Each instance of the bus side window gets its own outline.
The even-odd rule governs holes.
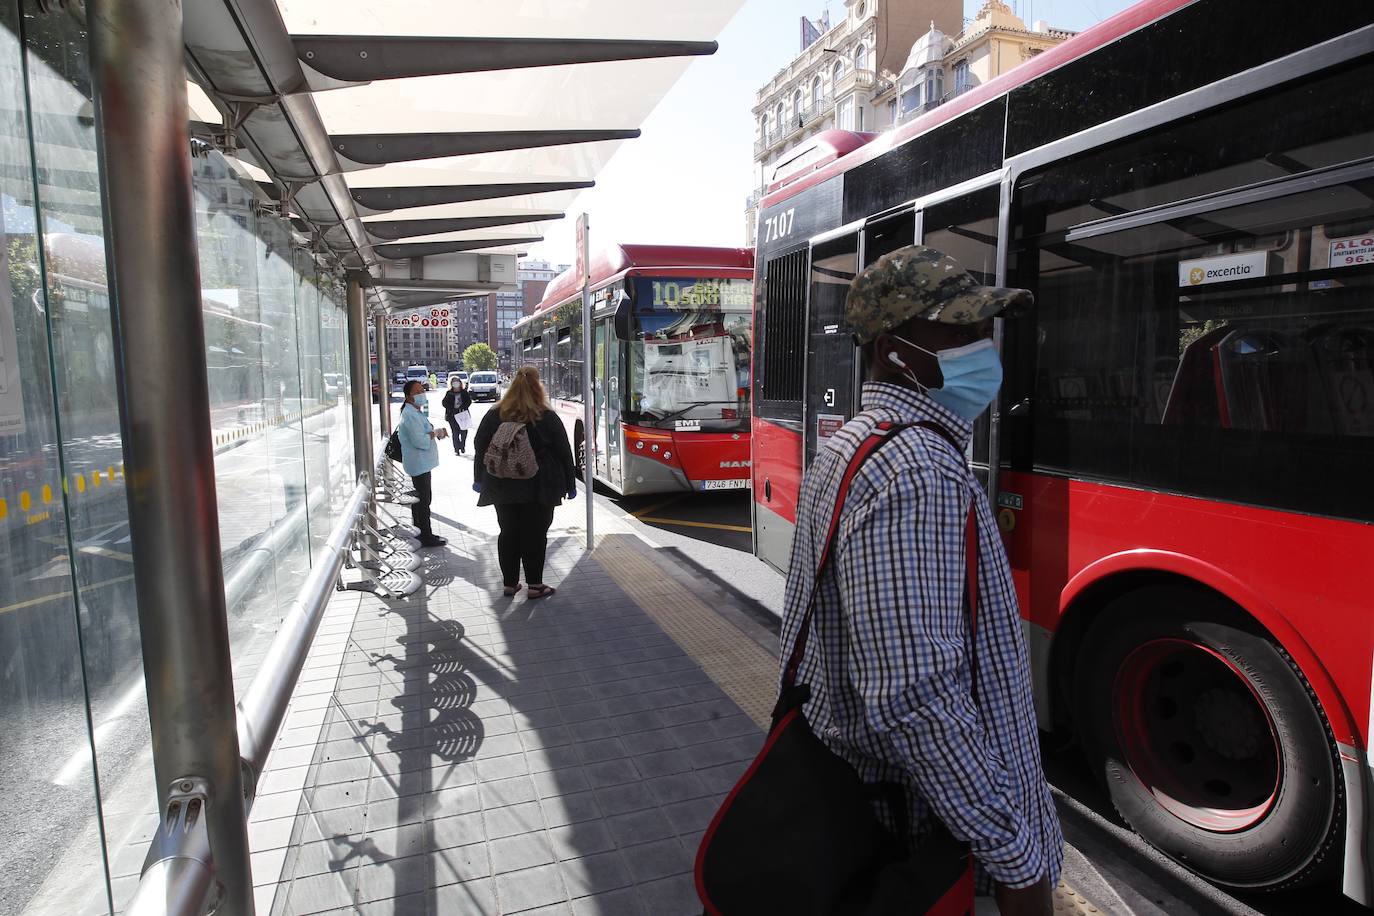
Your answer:
[[[939,250],[954,257],[981,285],[996,285],[997,230],[1001,187],[993,185],[964,196],[930,206],[923,212],[923,245]],[[989,414],[985,411],[975,423],[973,441],[973,463],[986,465],[988,458]],[[1002,404],[1004,413],[1010,405],[1004,396]]]
[[[870,265],[884,255],[903,247],[913,244],[915,237],[915,209],[909,209],[894,215],[871,221],[864,227],[864,266]]]

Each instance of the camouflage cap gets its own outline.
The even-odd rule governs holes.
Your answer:
[[[1009,311],[1028,308],[1034,299],[1028,290],[982,286],[952,257],[933,248],[912,244],[888,253],[858,274],[852,282],[846,299],[845,320],[859,342],[865,343],[913,318],[919,318],[949,324],[973,324]]]

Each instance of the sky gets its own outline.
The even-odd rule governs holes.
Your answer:
[[[744,203],[754,187],[756,168],[753,159],[754,121],[751,111],[759,88],[799,53],[799,19],[804,15],[816,20],[828,6],[832,23],[844,16],[843,0],[747,0],[720,36],[717,54],[697,59],[644,122],[640,138],[625,142],[596,179],[597,186],[578,195],[565,219],[545,224],[545,241],[530,246],[530,256],[558,264],[573,262],[575,215],[588,212],[592,248],[616,242],[732,246],[745,243]],[[1082,30],[1130,5],[1131,0],[1004,0],[1028,23],[1040,18],[1057,28]],[[982,0],[965,0],[965,17],[972,17],[982,5]]]

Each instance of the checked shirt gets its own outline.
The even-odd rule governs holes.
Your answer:
[[[1057,883],[1063,860],[1060,826],[1042,770],[1026,652],[1010,569],[984,490],[948,442],[932,431],[913,427],[900,432],[869,457],[852,481],[827,571],[819,583],[810,637],[796,682],[812,687],[805,713],[816,734],[869,782],[894,782],[906,786],[913,832],[918,837],[933,811],[957,838],[970,843],[985,887],[988,878],[1016,888],[1046,878]],[[878,422],[935,421],[967,445],[971,425],[915,391],[872,381],[863,388],[863,411],[820,446],[802,485],[786,590],[781,656],[786,660],[805,610],[841,480],[850,458]],[[963,606],[966,516],[972,496],[979,530],[978,698],[972,694],[968,622]],[[880,812],[890,827],[897,827],[889,812]]]

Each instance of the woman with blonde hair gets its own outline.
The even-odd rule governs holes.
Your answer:
[[[526,366],[519,369],[500,402],[482,418],[474,437],[474,487],[480,494],[478,506],[495,506],[500,531],[497,548],[506,596],[513,596],[523,587],[518,578],[522,564],[528,583],[528,598],[544,598],[556,591],[542,582],[548,535],[555,507],[565,498],[576,497],[576,473],[569,441],[561,420],[551,411],[537,368]]]

